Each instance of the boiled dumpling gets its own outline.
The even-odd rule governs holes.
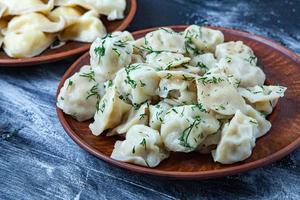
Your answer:
[[[256,66],[257,62],[257,59],[253,52],[253,51],[250,47],[246,45],[241,41],[233,42],[235,41],[232,41],[224,43],[218,45],[216,48],[215,54],[218,60],[219,59],[230,57],[228,58],[235,57],[239,57],[246,61],[250,64]]]
[[[203,140],[209,135],[214,133],[218,130],[220,126],[218,121],[214,117],[207,113],[205,111],[200,104],[198,105],[192,105],[176,107],[171,108],[166,114],[163,120],[161,127],[161,135],[163,139],[165,145],[167,149],[171,151],[182,152],[189,152],[194,151]]]
[[[218,63],[219,70],[221,70],[227,75],[232,75],[235,79],[239,80],[239,86],[244,87],[251,87],[257,85],[261,85],[264,83],[265,79],[265,75],[263,71],[258,67],[252,65],[248,62],[241,58],[236,56],[232,57],[222,58]]]
[[[152,66],[153,66],[154,69],[159,70],[168,70],[172,68],[176,67],[189,62],[190,60],[190,58],[189,57],[185,57],[181,54],[168,52],[162,52],[158,54],[156,53],[152,53],[146,56],[146,63],[147,63]]]
[[[160,162],[168,157],[169,153],[165,150],[164,151],[164,146],[159,132],[151,128],[144,125],[133,125],[129,130],[126,135],[126,139],[123,141],[116,141],[114,149],[111,155],[111,158],[121,161],[126,162],[132,163],[148,167],[156,167]]]
[[[40,31],[29,30],[25,32],[20,34],[12,32],[5,35],[3,43],[3,48],[7,55],[14,58],[18,58],[33,57],[40,54],[41,53],[51,45],[55,38],[55,35],[49,33],[45,33],[41,31]]]
[[[119,97],[114,87],[111,87],[107,89],[105,94],[102,98],[100,102],[97,107],[97,110],[94,117],[94,121],[93,123],[89,125],[89,127],[93,134],[97,136],[101,134],[104,131],[108,129],[113,128],[120,124],[120,123],[127,114],[132,107],[132,106],[122,101]]]
[[[80,17],[84,14],[85,11],[82,8],[78,7],[71,7],[61,6],[54,9],[54,10],[50,12],[47,16],[50,20],[56,22],[61,20],[61,18],[64,18],[66,22],[66,27],[70,26],[70,25],[75,23],[78,19]]]
[[[98,37],[102,37],[106,34],[106,30],[103,24],[95,11],[91,11],[84,13],[84,11],[77,7],[66,7],[62,6],[57,8],[51,12],[48,16],[52,21],[59,21],[62,16],[66,21],[66,28],[60,32],[58,36],[61,41],[66,41],[70,40],[84,42],[92,42]]]
[[[125,31],[126,32],[116,32],[109,34],[102,38],[97,38],[91,46],[90,51],[90,55],[91,57],[90,62],[93,67],[98,68],[101,73],[108,78],[113,78],[118,70],[131,63],[133,49],[132,44],[128,42],[133,40],[132,36],[129,32]]]
[[[61,31],[65,27],[66,23],[66,21],[62,18],[56,22],[53,22],[43,15],[38,13],[28,13],[30,14],[25,14],[20,16],[16,16],[10,20],[8,24],[7,29],[4,33],[6,35],[7,33],[14,32],[19,34],[27,31],[31,31],[35,30],[36,31],[40,31],[48,33],[55,33]]]
[[[196,104],[197,102],[197,88],[195,82],[195,78],[191,74],[182,72],[183,71],[160,71],[158,73],[161,78],[157,92],[157,93],[160,97],[165,99],[172,100],[167,102],[173,105]]]
[[[222,130],[221,135],[221,139],[216,149],[217,150],[212,151],[212,155],[214,159],[214,161],[219,162],[223,164],[230,164],[244,160],[250,156],[255,145],[255,134],[257,127],[257,123],[255,119],[248,117],[238,110],[230,122],[225,124]]]
[[[160,130],[161,124],[163,121],[164,117],[168,110],[169,110],[173,107],[167,103],[163,101],[161,101],[155,105],[150,105],[149,108],[149,126],[154,129],[156,130]]]
[[[201,73],[202,75],[208,71],[209,70],[216,67],[217,60],[215,59],[213,54],[211,53],[206,53],[204,54],[198,55],[192,58],[190,62],[189,63],[190,65],[198,68],[201,69]]]
[[[95,10],[98,14],[107,15],[108,20],[113,20],[120,19],[124,18],[124,13],[126,6],[126,1],[124,0],[55,0],[55,5],[62,6],[76,6],[78,5],[86,9],[91,10]]]
[[[51,11],[49,10],[52,10],[54,6],[54,0],[47,0],[49,1],[43,0],[0,0],[0,19],[2,16],[15,15],[21,15],[34,12],[38,12],[47,13]],[[1,9],[3,9],[2,14],[1,16]]]
[[[160,54],[163,50],[164,51],[182,54],[186,52],[184,44],[184,39],[182,35],[176,32],[169,28],[159,28],[159,29],[149,33],[147,33],[145,37],[135,41],[133,44],[135,48],[135,52],[140,54],[145,55],[152,53]]]
[[[104,83],[105,79],[102,77],[96,74],[90,66],[83,66],[80,71],[81,72],[76,73],[65,81],[64,85],[61,89],[57,101],[57,106],[63,110],[63,112],[72,116],[79,121],[84,121],[92,118],[96,111],[96,107],[104,93]]]
[[[197,55],[203,53],[210,52],[214,52],[217,45],[224,42],[224,36],[222,32],[218,30],[215,30],[195,25],[190,25],[184,32],[185,41],[185,45],[187,50],[190,55]]]
[[[118,134],[123,134],[127,132],[131,127],[138,124],[142,124],[147,125],[149,120],[148,114],[149,112],[149,106],[148,102],[143,104],[138,108],[134,107],[132,107],[125,121],[123,122],[113,130],[112,134],[109,135],[113,135],[114,133],[114,132]]]
[[[267,86],[259,85],[261,86],[256,86],[248,88],[239,88],[239,92],[247,101],[253,105],[255,109],[266,114],[270,114],[277,103],[279,98],[284,96],[284,93],[287,88],[286,87],[278,86]]]
[[[157,96],[155,93],[158,87],[160,79],[155,70],[151,67],[146,64],[139,63],[137,64],[133,64],[126,66],[117,73],[115,80],[116,89],[121,98],[127,102],[133,105],[139,105],[144,102],[152,99]]]
[[[60,32],[58,36],[61,41],[67,41],[69,40],[83,42],[92,42],[98,37],[102,37],[107,34],[106,33],[106,29],[101,21],[97,15],[95,11],[89,11],[76,20],[76,22],[69,26],[61,32]]]
[[[226,76],[221,75],[217,74],[213,75],[207,75],[197,79],[198,99],[198,103],[201,103],[206,109],[211,110],[222,115],[234,115],[237,110],[242,110],[245,105],[245,101],[239,94],[237,90],[228,80]]]
[[[55,36],[54,33],[59,31],[63,29],[65,25],[65,21],[61,18],[60,22],[52,22],[43,15],[36,13],[32,13],[19,16],[15,17],[9,22],[7,27],[5,31],[3,31],[4,39],[3,48],[7,54],[11,57],[20,58],[27,57],[31,57],[35,56],[39,54],[49,47],[54,40]]]
[[[264,115],[263,115],[252,107],[253,106],[247,105],[246,105],[242,111],[243,113],[249,117],[250,117],[256,120],[257,124],[257,128],[256,135],[255,133],[256,138],[260,137],[266,134],[271,128],[271,123],[266,119]]]

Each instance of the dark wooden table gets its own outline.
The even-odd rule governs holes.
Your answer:
[[[6,69],[0,68],[0,199],[78,199],[212,199],[300,199],[300,151],[297,150],[282,160],[268,166],[240,174],[219,179],[204,181],[184,181],[166,180],[161,178],[133,173],[110,165],[96,158],[83,150],[74,143],[63,130],[57,118],[55,110],[55,93],[60,79],[64,72],[76,58],[72,58],[61,62],[26,68]],[[143,28],[164,25],[187,24],[207,24],[241,29],[271,38],[296,52],[300,53],[300,0],[280,1],[268,1],[262,0],[249,1],[185,0],[138,0],[138,9],[137,16],[128,30],[132,31]]]

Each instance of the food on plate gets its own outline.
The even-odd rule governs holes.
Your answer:
[[[92,1],[80,0],[0,0],[0,46],[10,58],[28,58],[40,55],[44,51],[48,48],[54,49],[63,46],[66,42],[71,41],[85,42],[89,43],[93,42],[96,38],[105,36],[107,32],[105,27],[100,18],[102,15],[107,16],[108,20],[118,20],[124,18],[124,13],[126,6],[126,0],[94,0]]]
[[[287,88],[282,86],[264,85],[266,77],[263,71],[257,64],[257,59],[252,49],[241,41],[233,41],[225,42],[222,32],[196,25],[192,25],[182,32],[178,33],[169,28],[160,28],[148,33],[143,37],[135,40],[129,32],[116,32],[95,40],[90,49],[91,66],[85,66],[78,72],[66,80],[58,95],[57,106],[79,121],[95,118],[90,125],[91,133],[97,136],[103,134],[109,137],[116,135],[123,136],[124,140],[116,142],[111,157],[116,160],[135,164],[147,167],[156,167],[173,152],[197,152],[201,154],[210,153],[215,162],[230,164],[242,161],[250,157],[255,146],[256,140],[267,133],[271,128],[271,124],[266,117],[271,114],[280,97],[283,97]]]

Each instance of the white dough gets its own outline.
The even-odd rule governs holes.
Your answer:
[[[167,150],[171,151],[180,152],[189,152],[194,151],[203,140],[209,135],[214,133],[218,130],[220,126],[218,120],[204,111],[201,105],[188,105],[186,106],[174,107],[169,110],[166,114],[163,120],[161,127],[161,135]]]
[[[255,119],[248,117],[238,110],[235,114],[233,118],[229,123],[225,124],[222,130],[220,143],[218,145],[216,150],[212,151],[212,155],[214,159],[214,161],[219,162],[223,164],[230,164],[244,160],[250,156],[255,145],[255,132],[257,128],[257,123]]]
[[[80,71],[76,73],[66,80],[63,87],[62,87],[58,96],[57,102],[57,106],[62,109],[65,113],[70,115],[79,121],[84,121],[92,118],[96,111],[96,107],[97,103],[103,95],[104,91],[104,83],[105,79],[102,77],[96,74],[90,66],[83,66]]]
[[[149,167],[155,167],[163,160],[167,158],[169,154],[164,148],[162,140],[159,132],[151,128],[144,125],[134,125],[128,130],[125,141],[117,141],[111,156],[113,159],[125,162],[133,163],[139,165]]]
[[[114,32],[113,34],[109,34],[102,38],[97,38],[92,44],[90,50],[90,58],[91,56],[90,62],[92,67],[98,68],[101,73],[108,78],[114,78],[116,72],[125,66],[131,63],[131,59],[133,48],[129,41],[132,41],[133,39],[132,35],[126,31],[124,32]]]

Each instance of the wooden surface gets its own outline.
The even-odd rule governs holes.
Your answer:
[[[265,136],[258,139],[252,154],[249,158],[242,162],[230,165],[224,165],[214,162],[210,154],[204,155],[197,153],[172,153],[170,157],[162,162],[157,168],[148,168],[116,161],[110,158],[115,142],[121,138],[119,137],[94,136],[89,129],[89,124],[93,121],[83,122],[79,122],[67,115],[57,108],[58,117],[64,128],[73,140],[86,150],[96,156],[112,164],[132,171],[167,177],[177,179],[205,179],[235,174],[241,172],[268,164],[277,160],[288,154],[300,146],[300,82],[298,82],[300,71],[300,57],[280,45],[265,38],[248,33],[231,29],[212,27],[212,28],[220,30],[224,33],[225,41],[242,41],[252,48],[258,58],[260,65],[266,74],[268,84],[277,84],[282,85],[288,88],[284,98],[281,98],[273,112],[268,118],[272,124],[272,128]],[[60,83],[57,91],[57,95],[64,84],[65,80],[75,73],[79,71],[82,66],[90,64],[90,58],[88,52],[73,64],[64,75]],[[135,39],[139,39],[149,32],[157,28],[141,30],[132,33]],[[169,27],[176,31],[184,31],[186,26]],[[285,74],[289,74],[288,78]]]
[[[56,49],[52,49],[48,48],[41,54],[35,57],[29,58],[18,58],[20,59],[11,58],[0,48],[0,67],[11,66],[9,67],[24,66],[30,66],[39,64],[52,62],[62,60],[75,55],[81,54],[89,50],[90,44],[86,43],[71,41],[66,43],[66,45]],[[133,19],[136,12],[136,0],[127,0],[127,6],[125,12],[125,18],[121,20],[110,21],[109,22],[105,16],[101,17],[103,23],[106,28],[107,32],[120,31],[125,30]]]
[[[23,199],[37,200],[44,199],[147,199],[226,199],[230,200],[235,199],[252,200],[263,199],[267,200],[272,199],[300,199],[299,193],[300,189],[299,179],[300,175],[300,150],[295,151],[281,160],[267,166],[236,175],[205,181],[178,181],[133,173],[123,169],[117,168],[97,158],[79,147],[64,131],[57,118],[55,107],[55,95],[60,79],[76,58],[72,58],[60,62],[26,68],[0,68],[0,195],[0,199],[8,200]],[[138,0],[138,6],[137,15],[128,30],[132,31],[144,28],[172,24],[184,24],[201,23],[240,29],[262,35],[278,42],[299,54],[300,50],[300,38],[299,34],[300,26],[300,2],[292,0],[265,1],[261,0],[245,1],[236,1],[232,0],[224,2],[217,0],[204,1],[196,0],[191,1],[177,0]]]

